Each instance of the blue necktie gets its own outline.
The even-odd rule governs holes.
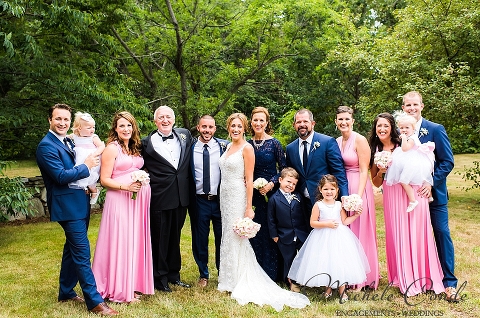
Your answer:
[[[210,158],[207,144],[204,144],[203,155],[203,190],[205,194],[209,194],[210,192]]]
[[[305,139],[302,143],[304,148],[303,151],[303,166],[305,172],[307,167],[308,161],[308,153],[307,151],[308,143]]]

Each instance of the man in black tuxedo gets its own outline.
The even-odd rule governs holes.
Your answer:
[[[151,217],[150,221],[153,263],[154,285],[157,290],[171,292],[168,282],[188,289],[190,286],[180,280],[181,259],[180,248],[180,241],[181,231],[186,217],[187,207],[189,203],[189,193],[188,188],[190,176],[189,170],[191,147],[193,140],[189,130],[182,128],[173,128],[175,121],[174,111],[169,106],[161,106],[154,112],[154,121],[158,129],[152,132],[142,140],[142,155],[144,159],[144,165],[150,174],[151,198],[150,209]]]

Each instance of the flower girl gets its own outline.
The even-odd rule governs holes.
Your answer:
[[[398,112],[394,114],[400,134],[401,140],[401,147],[398,147],[392,154],[392,164],[388,169],[385,178],[387,186],[400,183],[408,196],[409,202],[406,212],[412,212],[419,203],[415,198],[414,190],[411,185],[422,185],[425,181],[433,186],[433,179],[432,175],[434,167],[434,156],[433,151],[436,145],[432,142],[428,142],[424,144],[420,143],[419,139],[415,133],[416,120],[414,117],[403,112]],[[434,199],[430,196],[429,203]]]
[[[327,286],[324,296],[327,300],[332,294],[332,288],[336,283],[342,303],[349,299],[345,291],[346,285],[354,285],[364,283],[367,278],[366,274],[370,272],[368,261],[362,246],[358,239],[348,227],[360,214],[358,211],[354,214],[348,217],[340,202],[336,200],[339,191],[337,179],[332,175],[324,175],[319,182],[317,200],[312,210],[310,224],[313,229],[295,258],[289,272],[288,277],[300,284],[310,287]]]
[[[105,145],[95,133],[95,122],[91,115],[87,113],[77,112],[75,115],[73,126],[73,134],[69,135],[69,136],[73,141],[75,145],[75,165],[77,166],[83,163],[89,154],[94,153],[99,156],[105,150]],[[87,190],[91,195],[90,204],[95,204],[99,196],[99,192],[96,186],[98,179],[99,179],[100,165],[90,170],[90,176],[68,184],[70,188],[79,188]]]

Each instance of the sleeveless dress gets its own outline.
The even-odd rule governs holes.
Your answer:
[[[244,217],[246,206],[246,188],[244,182],[244,167],[243,150],[247,143],[234,153],[229,154],[228,150],[231,144],[220,158],[219,163],[221,170],[220,204],[222,223],[222,235],[220,251],[220,265],[217,290],[231,292],[231,298],[236,299],[239,304],[244,305],[250,302],[260,305],[271,305],[276,311],[281,311],[285,305],[295,308],[302,308],[310,304],[308,298],[302,294],[291,292],[280,287],[273,281],[269,277],[258,264],[253,250],[248,239],[242,239],[233,232],[233,225],[236,220]]]
[[[417,136],[415,134],[409,137],[413,139],[415,143],[413,148],[405,152],[399,146],[392,152],[392,163],[385,177],[387,185],[391,185],[399,183],[414,185],[422,185],[425,181],[432,185],[433,185],[433,179],[432,175],[434,167],[434,152],[435,144],[432,142],[421,144]]]
[[[258,262],[262,268],[269,276],[273,280],[283,281],[282,274],[283,270],[278,266],[283,264],[283,260],[279,262],[280,253],[277,244],[272,240],[268,229],[267,214],[268,204],[264,197],[258,190],[254,189],[252,201],[252,205],[255,206],[255,216],[253,220],[262,226],[255,237],[250,239],[250,242],[254,251]],[[255,142],[251,138],[248,142],[253,146],[255,154],[254,181],[261,177],[278,185],[279,171],[286,167],[286,158],[280,142],[276,138],[264,140],[263,145],[258,148],[254,146]],[[270,196],[276,191],[276,187],[266,195]]]
[[[98,135],[93,135],[89,137],[81,137],[73,134],[73,141],[75,145],[74,149],[75,155],[75,166],[77,166],[84,163],[87,156],[97,150],[97,148],[93,142],[93,137]],[[80,189],[84,189],[91,185],[95,185],[99,179],[100,165],[91,168],[89,177],[87,177],[68,184],[70,188]]]
[[[358,239],[349,228],[341,223],[341,202],[336,201],[332,208],[320,201],[316,202],[320,210],[319,221],[328,220],[338,220],[340,223],[336,229],[328,228],[314,228],[309,235],[293,262],[289,272],[288,277],[300,284],[310,287],[314,287],[329,286],[335,288],[338,285],[333,283],[338,280],[339,286],[343,284],[352,285],[365,283],[367,277],[366,275],[370,270],[369,263],[362,246]]]
[[[131,199],[132,192],[120,190],[108,190],[106,196],[95,252],[92,268],[97,285],[97,289],[101,296],[113,302],[130,302],[134,297],[135,290],[144,294],[154,294],[152,259],[150,231],[150,201],[151,191],[149,185],[143,185],[135,200]],[[115,161],[112,174],[113,179],[123,184],[128,184],[132,182],[131,173],[140,169],[143,165],[143,158],[139,156],[131,156],[123,152],[121,146],[114,142],[118,149],[118,155]]]
[[[388,185],[384,180],[383,187],[383,196],[387,271],[389,283],[399,288],[401,293],[411,297],[427,290],[433,290],[437,295],[445,290],[442,282],[443,274],[439,260],[431,222],[428,199],[419,196],[416,191],[421,187],[413,184],[415,198],[419,203],[411,213],[405,213],[409,200],[401,184]],[[387,176],[390,169],[388,167]]]
[[[378,287],[380,274],[379,270],[378,251],[376,231],[376,214],[373,188],[369,177],[368,176],[363,195],[362,193],[363,207],[362,214],[352,223],[348,226],[357,237],[362,245],[368,260],[371,271],[367,275],[367,279],[365,283],[354,286],[356,288],[367,286],[377,289]],[[358,155],[355,149],[356,132],[352,132],[343,148],[342,147],[342,137],[337,138],[337,142],[339,146],[343,159],[347,177],[349,194],[358,193],[359,182],[360,178],[359,165],[359,160]]]

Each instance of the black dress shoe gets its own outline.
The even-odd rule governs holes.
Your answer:
[[[154,287],[155,289],[160,291],[163,292],[172,292],[172,291],[168,286],[167,284],[167,286],[159,285],[155,285]]]
[[[191,286],[179,280],[178,280],[174,282],[172,282],[170,283],[181,287],[187,288],[190,288]]]

